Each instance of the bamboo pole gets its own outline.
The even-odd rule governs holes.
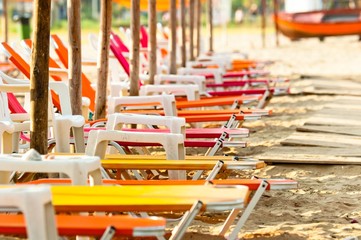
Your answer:
[[[276,46],[279,46],[279,32],[277,20],[278,20],[279,4],[278,0],[273,0],[274,10],[274,24],[276,39]]]
[[[177,25],[176,6],[176,0],[170,0],[170,25],[171,33],[170,52],[170,74],[176,74],[176,51],[177,31]]]
[[[186,65],[186,5],[185,0],[181,0],[180,2],[181,6],[181,21],[182,39],[181,49],[182,57],[182,67],[185,67]]]
[[[81,0],[67,0],[68,21],[69,27],[68,31],[69,45],[69,63],[68,67],[69,85],[71,105],[72,109],[72,113],[76,115],[82,115],[82,88],[81,75],[82,71],[81,66],[81,12]]]
[[[201,48],[200,50],[201,38],[201,23],[202,11],[201,0],[195,0],[197,1],[196,4],[196,38],[196,56],[198,57],[200,54]]]
[[[157,23],[156,4],[156,0],[149,0],[149,10],[148,8],[149,14],[149,20],[148,18],[149,24],[149,46],[149,84],[154,84],[154,76],[156,75],[157,71]]]
[[[189,37],[189,46],[190,60],[193,61],[195,60],[194,51],[194,32],[195,8],[195,0],[190,0],[189,3],[190,4],[189,9],[189,32],[190,30]]]
[[[99,42],[98,49],[99,51],[97,61],[97,83],[96,100],[95,119],[105,118],[106,114],[106,108],[107,86],[108,73],[109,57],[109,46],[110,36],[112,9],[112,0],[101,0],[101,14],[100,21]]]
[[[265,30],[266,24],[266,0],[262,0],[261,2],[262,14],[261,12],[262,18],[261,22],[262,36],[262,43],[263,49],[266,45],[266,38],[265,40],[266,36]]]
[[[213,52],[213,13],[212,8],[213,10],[213,4],[212,0],[208,0],[208,23],[209,39],[209,52]]]
[[[30,127],[30,132],[31,136],[30,147],[33,148],[41,154],[47,154],[48,136],[48,109],[49,93],[48,89],[49,85],[49,49],[50,27],[51,0],[34,0],[34,21],[33,46],[31,55],[30,76],[30,118],[31,122]]]
[[[130,25],[131,33],[131,39],[132,39],[131,43],[130,54],[130,96],[138,96],[139,94],[139,70],[140,38],[140,0],[132,0],[131,3],[131,27]]]

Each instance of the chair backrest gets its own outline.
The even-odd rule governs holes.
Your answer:
[[[129,49],[124,43],[118,35],[117,35],[113,32],[111,32],[110,35],[110,37],[119,49],[120,51],[125,52],[129,52]]]
[[[120,49],[117,45],[117,43],[113,39],[111,36],[110,43],[110,48],[116,58],[119,62],[123,68],[125,72],[129,77],[130,75],[130,68],[129,64],[127,60],[122,53]]]
[[[4,42],[2,43],[3,49],[5,49],[9,55],[9,61],[10,61],[23,73],[26,78],[30,79],[30,67],[29,63],[24,60],[10,45]],[[58,97],[55,93],[52,93],[53,102],[56,107],[61,111],[60,104]]]
[[[140,43],[143,48],[147,48],[148,46],[148,34],[146,29],[145,26],[142,25],[140,28],[140,32],[141,36]]]
[[[68,68],[68,50],[64,44],[61,40],[57,35],[51,35],[52,43],[53,46],[60,60],[65,67]],[[82,73],[81,75],[82,83],[82,96],[86,97],[90,99],[90,103],[89,108],[93,113],[95,110],[95,90],[92,88],[91,84],[92,84],[90,80],[86,77],[86,75]]]
[[[8,108],[8,100],[7,93],[1,92],[0,93],[0,120],[9,120],[10,118],[10,116]],[[0,83],[3,83],[1,76],[0,77]]]

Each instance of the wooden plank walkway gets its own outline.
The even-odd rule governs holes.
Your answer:
[[[295,85],[297,92],[306,94],[329,95],[336,95],[357,96],[361,96],[361,83],[356,82],[349,80],[340,80],[320,79],[314,78],[312,79],[306,79],[302,81]]]
[[[281,146],[275,147],[264,153],[257,156],[258,159],[266,162],[279,163],[294,163],[317,164],[361,164],[361,110],[361,97],[345,97],[336,100],[328,104],[305,122],[303,126],[298,127],[294,133],[281,142]]]

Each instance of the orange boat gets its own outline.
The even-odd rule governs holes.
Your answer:
[[[321,41],[326,36],[358,35],[361,35],[361,9],[335,9],[331,10],[326,10],[306,12],[292,13],[279,12],[275,19],[280,32],[292,40],[296,40],[300,38],[318,37]]]

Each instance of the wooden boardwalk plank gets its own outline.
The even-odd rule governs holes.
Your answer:
[[[335,134],[319,133],[296,132],[280,143],[283,145],[288,146],[311,146],[332,147],[338,148],[347,147],[361,147],[361,137]]]
[[[306,126],[297,127],[296,130],[300,132],[305,132],[332,133],[344,135],[346,135],[361,136],[361,129],[359,128],[352,127],[348,126],[325,126],[319,125],[315,126],[311,125],[304,125]]]

